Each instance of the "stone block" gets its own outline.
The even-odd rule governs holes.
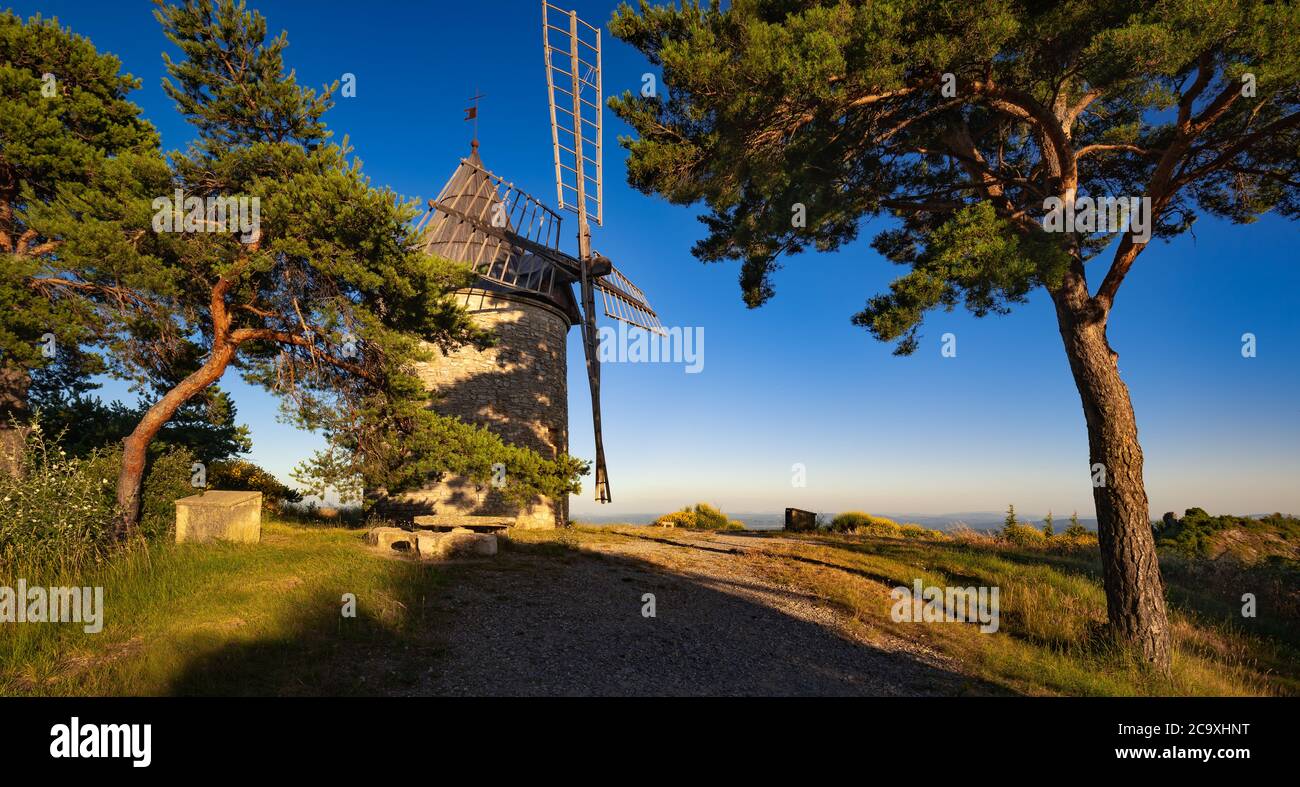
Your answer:
[[[414,534],[401,528],[393,527],[375,527],[366,533],[366,541],[369,545],[379,547],[383,549],[406,550],[411,550],[415,549]]]
[[[209,490],[202,494],[186,497],[176,501],[176,542],[203,542],[213,540],[222,540],[246,543],[256,543],[260,541],[262,499],[261,492]]]
[[[446,532],[421,532],[414,535],[417,552],[422,559],[443,559],[455,557],[488,557],[497,555],[497,536],[489,534]]]

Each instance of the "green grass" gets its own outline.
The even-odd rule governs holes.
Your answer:
[[[271,523],[264,526],[262,544],[163,545],[122,558],[76,584],[104,586],[105,629],[97,634],[84,634],[80,626],[35,624],[0,626],[0,695],[171,695],[331,695],[380,693],[413,684],[437,654],[422,651],[429,638],[405,636],[417,628],[435,624],[427,605],[436,597],[440,576],[438,567],[386,558],[362,547],[360,531],[337,528],[307,528]],[[356,618],[342,617],[344,593],[356,594]]]
[[[118,560],[72,583],[105,586],[104,632],[86,635],[78,625],[0,625],[0,695],[335,695],[397,693],[416,689],[423,674],[439,663],[437,596],[452,566],[391,559],[364,547],[357,529],[268,523],[260,545],[159,545]],[[1172,680],[1154,675],[1109,643],[1105,635],[1105,604],[1095,549],[1044,550],[946,540],[820,534],[765,541],[765,552],[738,557],[772,578],[845,609],[866,640],[893,636],[917,640],[948,658],[955,667],[999,691],[1051,695],[1300,695],[1300,612],[1279,602],[1295,589],[1264,565],[1235,572],[1218,561],[1168,560],[1165,567],[1176,648]],[[920,578],[927,585],[997,585],[1001,595],[1000,632],[983,635],[971,624],[918,625],[891,621],[888,589]],[[658,528],[580,527],[557,531],[516,531],[501,545],[545,560],[572,561],[581,547],[648,537],[674,542],[718,540],[726,535]],[[1240,618],[1242,583],[1261,596],[1259,618]],[[341,616],[343,593],[356,594],[357,618]]]

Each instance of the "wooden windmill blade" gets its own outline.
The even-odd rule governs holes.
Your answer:
[[[542,25],[544,57],[553,143],[557,198],[561,210],[569,209],[577,214],[583,342],[591,396],[595,447],[595,497],[600,502],[611,501],[603,445],[600,402],[600,372],[594,298],[598,273],[594,270],[589,223],[603,224],[603,214],[601,38],[599,29],[579,19],[575,11],[567,11],[542,0]]]
[[[594,286],[601,293],[606,316],[660,335],[666,334],[656,312],[650,305],[643,292],[622,273],[611,265],[610,272],[595,279]]]
[[[570,210],[599,226],[603,225],[603,103],[601,68],[601,30],[580,19],[574,11],[567,11],[542,0],[542,27],[553,144],[558,207],[562,210]]]

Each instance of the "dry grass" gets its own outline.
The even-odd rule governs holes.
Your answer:
[[[1079,695],[1292,695],[1300,693],[1300,659],[1295,642],[1267,635],[1271,622],[1210,615],[1196,607],[1194,592],[1183,592],[1184,604],[1172,607],[1175,662],[1169,680],[1154,674],[1109,641],[1105,631],[1106,607],[1094,550],[1049,551],[1011,548],[990,538],[959,535],[956,541],[942,542],[846,536],[803,536],[801,545],[773,544],[755,565],[791,585],[816,594],[845,609],[859,625],[918,640],[959,662],[973,675],[1021,693]],[[997,634],[981,634],[977,626],[957,623],[917,624],[892,621],[890,587],[911,585],[916,578],[928,586],[996,586],[1000,588],[1000,628]]]

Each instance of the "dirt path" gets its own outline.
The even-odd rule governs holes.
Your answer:
[[[907,695],[954,694],[966,690],[971,682],[935,655],[897,637],[877,636],[874,645],[855,634],[842,613],[823,601],[766,579],[751,557],[768,539],[743,536],[682,534],[663,541],[624,535],[570,551],[515,545],[492,560],[457,565],[439,602],[441,659],[413,693],[429,695]],[[655,617],[643,616],[643,594],[654,595]]]

